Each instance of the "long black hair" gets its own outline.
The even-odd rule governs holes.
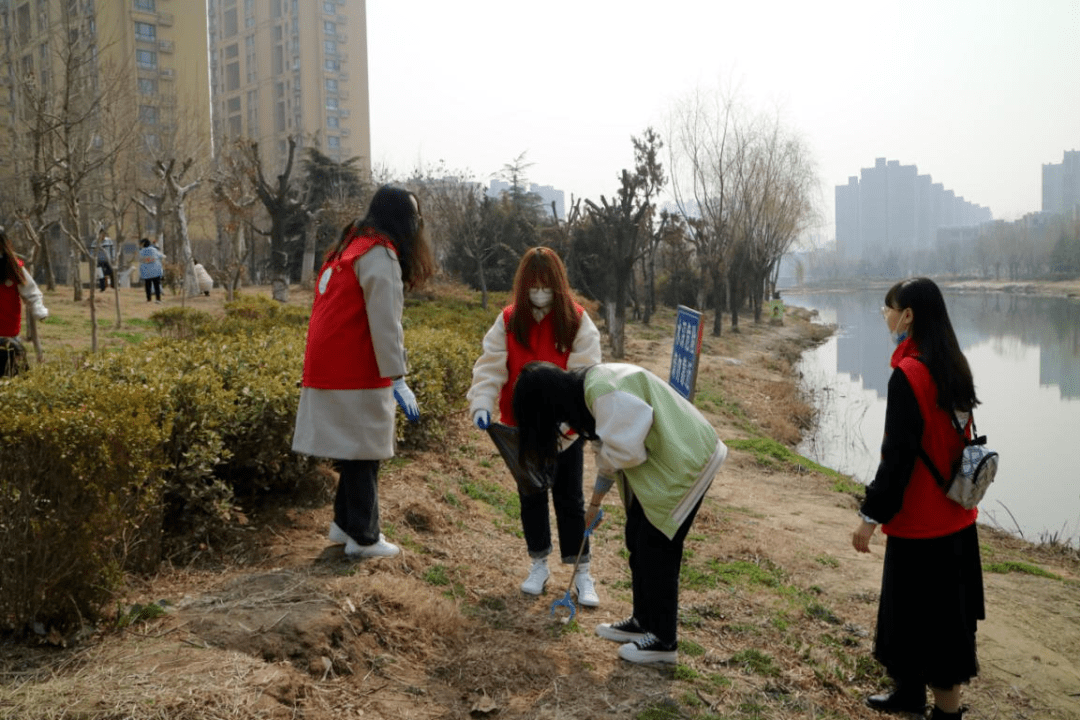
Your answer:
[[[970,366],[959,345],[940,289],[934,281],[925,277],[916,277],[896,283],[885,295],[885,305],[898,310],[911,309],[913,316],[911,327],[908,332],[919,351],[920,358],[927,367],[938,389],[938,406],[947,411],[970,411],[980,402],[976,395]]]
[[[373,230],[387,236],[394,245],[402,272],[403,285],[410,289],[421,286],[434,274],[435,266],[425,227],[419,199],[414,193],[402,188],[385,185],[378,189],[372,199],[366,216],[349,224],[344,228],[338,241],[327,253],[327,260],[340,255],[348,246],[354,237],[366,230]]]
[[[584,398],[584,380],[588,367],[569,371],[548,362],[533,361],[523,367],[515,384],[512,399],[514,416],[518,424],[519,436],[519,462],[524,466],[531,464],[541,468],[557,459],[560,438],[563,434],[560,426],[564,423],[586,439],[596,440],[595,420]]]

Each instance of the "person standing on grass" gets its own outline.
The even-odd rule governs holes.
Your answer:
[[[375,193],[365,217],[345,227],[338,242],[329,250],[317,281],[307,336],[302,385],[292,447],[295,452],[334,460],[339,479],[328,537],[334,543],[344,544],[345,555],[355,558],[395,556],[401,551],[380,533],[378,498],[378,473],[380,461],[394,456],[395,401],[413,423],[420,418],[416,398],[405,382],[406,360],[402,322],[405,290],[423,285],[435,269],[417,196],[406,190],[385,185]]]
[[[14,376],[26,364],[25,351],[19,338],[22,328],[22,304],[27,304],[34,319],[43,320],[48,317],[48,310],[43,303],[43,295],[33,279],[25,270],[23,261],[16,255],[13,245],[4,230],[0,227],[0,377]]]
[[[520,427],[520,462],[541,465],[556,456],[564,424],[588,440],[595,441],[597,475],[585,521],[591,527],[604,497],[613,485],[618,485],[626,513],[625,540],[631,574],[633,614],[621,622],[599,624],[595,630],[598,636],[621,643],[619,657],[633,663],[676,663],[679,575],[685,538],[707,491],[727,455],[727,448],[709,423],[694,406],[653,373],[631,364],[606,363],[569,371],[548,363],[529,363],[520,374],[513,395],[513,408]]]
[[[140,276],[144,283],[147,303],[153,298],[157,304],[161,304],[161,282],[163,274],[163,263],[165,256],[149,239],[143,238],[140,242],[139,258],[140,262],[139,266]]]
[[[556,253],[545,246],[529,249],[518,264],[513,289],[513,303],[504,308],[483,340],[483,352],[473,367],[473,383],[467,396],[475,426],[487,431],[497,409],[500,423],[513,427],[517,425],[512,404],[512,390],[522,367],[534,360],[547,360],[563,368],[576,369],[601,362],[600,333],[582,306],[573,301],[564,265]],[[590,608],[600,605],[589,567],[590,551],[588,540],[581,546],[585,528],[582,484],[583,464],[583,440],[569,437],[561,445],[556,461],[550,496],[554,506],[562,563],[573,565],[581,548],[581,559],[573,581],[579,604]],[[522,526],[531,563],[529,573],[519,588],[528,595],[541,595],[550,574],[546,559],[552,551],[548,490],[526,493],[518,486]]]
[[[851,539],[857,552],[869,552],[869,541],[879,523],[887,537],[873,655],[896,683],[892,692],[867,697],[868,706],[886,712],[925,713],[927,684],[935,697],[931,720],[959,719],[965,710],[960,703],[961,686],[977,674],[976,635],[977,621],[985,619],[984,594],[975,508],[968,510],[947,497],[918,453],[921,446],[942,475],[951,478],[953,464],[963,450],[963,441],[953,425],[953,415],[970,438],[971,411],[978,404],[971,369],[958,344],[940,288],[929,278],[914,278],[897,283],[887,292],[882,313],[896,349],[892,353],[881,461],[861,507],[861,520]]]

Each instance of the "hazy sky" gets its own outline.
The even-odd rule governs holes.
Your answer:
[[[443,162],[452,170],[467,171],[485,183],[523,152],[530,163],[527,180],[593,199],[616,193],[618,173],[633,162],[631,139],[651,125],[662,131],[673,104],[693,91],[732,87],[757,111],[779,110],[786,124],[804,137],[818,162],[827,237],[833,236],[833,188],[881,156],[911,164],[966,199],[990,208],[995,218],[1011,220],[1041,207],[1041,164],[1061,162],[1064,150],[1080,150],[1080,0],[858,0],[848,1],[597,0],[367,0],[373,162],[401,174]]]

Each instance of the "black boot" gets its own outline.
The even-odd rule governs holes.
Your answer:
[[[962,716],[967,709],[966,707],[961,707],[956,713],[949,713],[942,710],[936,705],[935,705],[929,720],[961,720]]]
[[[926,707],[926,688],[925,684],[906,681],[897,681],[896,686],[891,693],[870,696],[866,699],[866,703],[869,707],[883,712],[924,714]]]

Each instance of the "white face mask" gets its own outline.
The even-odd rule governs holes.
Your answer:
[[[541,309],[549,307],[552,303],[554,294],[552,290],[548,288],[533,288],[529,290],[530,300],[533,306]]]

